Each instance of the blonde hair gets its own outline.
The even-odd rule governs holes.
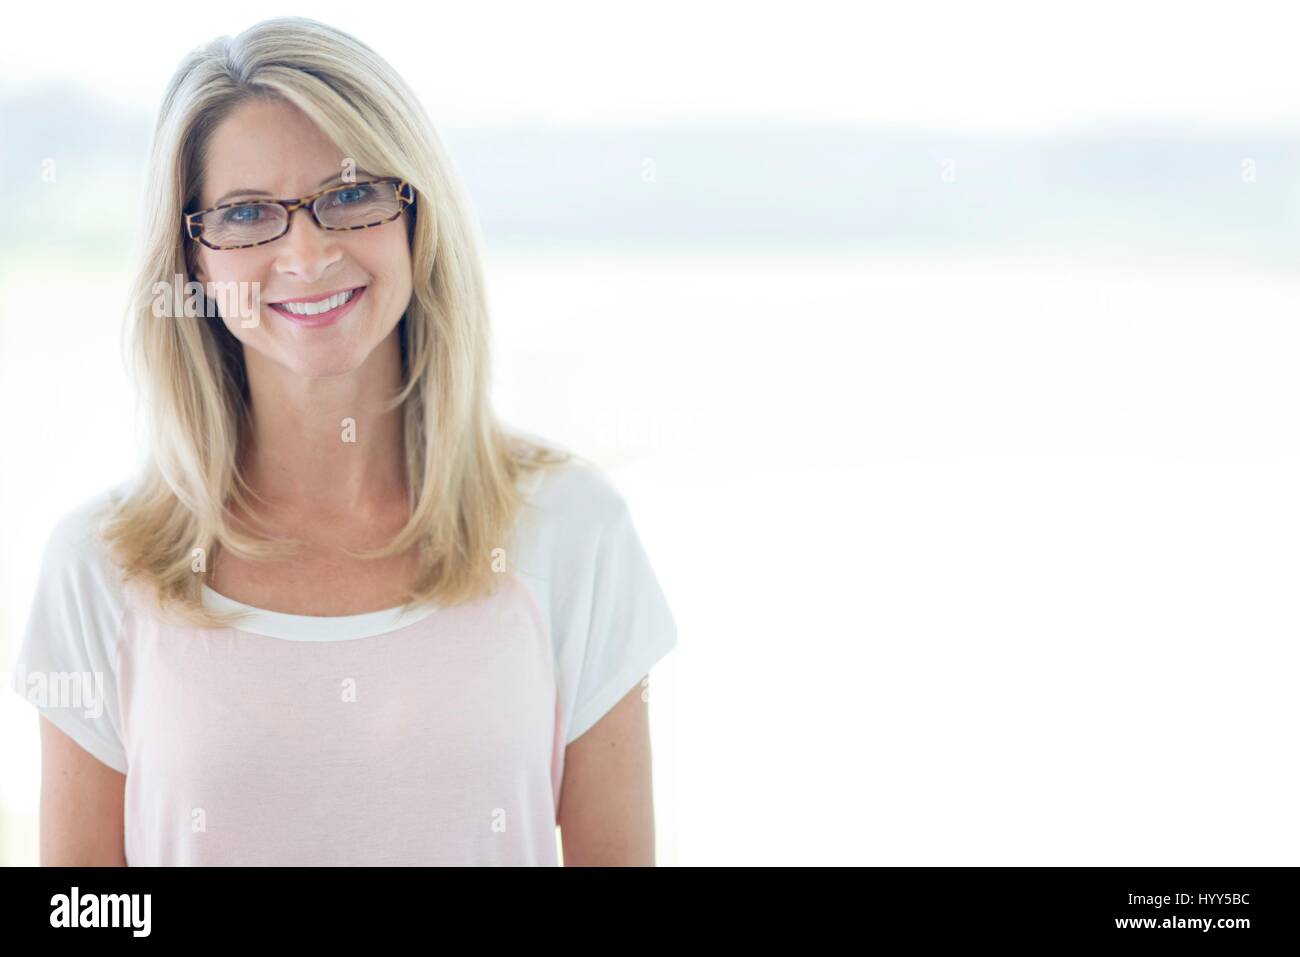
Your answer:
[[[488,593],[500,576],[492,567],[492,549],[503,547],[524,499],[517,483],[523,474],[562,463],[573,454],[505,431],[490,409],[488,312],[476,232],[458,177],[418,99],[380,55],[342,31],[303,17],[282,17],[259,22],[234,38],[223,36],[187,54],[167,86],[153,134],[140,259],[127,310],[130,361],[149,406],[150,451],[142,473],[108,517],[103,534],[126,578],[146,582],[165,616],[205,627],[226,627],[239,617],[205,609],[201,593],[209,572],[195,556],[214,556],[221,547],[251,561],[283,560],[297,554],[302,542],[247,535],[231,519],[231,501],[246,509],[255,494],[240,471],[239,451],[251,432],[247,382],[240,345],[218,317],[152,314],[157,289],[195,274],[182,214],[199,200],[205,146],[214,130],[237,105],[253,97],[277,98],[301,109],[360,168],[409,181],[418,200],[407,214],[413,273],[411,301],[398,327],[403,367],[403,386],[387,408],[401,410],[411,519],[386,547],[349,555],[378,560],[420,547],[419,573],[404,605],[457,604]]]

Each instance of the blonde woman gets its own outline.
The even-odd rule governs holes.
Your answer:
[[[41,862],[56,865],[551,865],[654,864],[647,672],[676,642],[675,624],[621,496],[600,468],[535,436],[506,432],[489,409],[488,315],[474,230],[454,170],[416,97],[377,53],[340,31],[304,18],[278,18],[194,50],[170,80],[155,128],[141,261],[130,311],[132,352],[152,417],[148,467],[69,511],[49,538],[15,680],[42,714]]]

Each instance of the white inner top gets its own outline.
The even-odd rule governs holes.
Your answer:
[[[342,616],[315,616],[288,614],[255,607],[238,602],[202,585],[203,607],[216,611],[245,613],[247,617],[233,626],[239,630],[270,637],[301,641],[332,641],[362,638],[391,632],[421,620],[438,609],[434,606],[427,605],[403,612],[401,605],[373,612]]]

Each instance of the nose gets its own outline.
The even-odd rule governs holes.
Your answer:
[[[342,253],[335,234],[318,227],[306,206],[294,210],[290,215],[289,231],[276,242],[276,267],[280,272],[301,277],[305,282],[314,282],[334,263],[341,258]]]

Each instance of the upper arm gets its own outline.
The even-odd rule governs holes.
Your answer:
[[[38,568],[35,591],[12,677],[13,689],[40,713],[41,775],[39,826],[40,863],[47,865],[125,865],[123,811],[128,763],[118,691],[119,651],[127,616],[125,582],[100,533],[102,520],[116,493],[94,495],[62,516],[48,535]]]
[[[42,715],[40,719],[42,764],[40,808],[40,862],[42,866],[125,866],[123,815],[126,776],[98,760]]]
[[[551,471],[549,481],[538,483],[529,499],[537,521],[520,526],[529,532],[517,542],[517,565],[537,587],[538,605],[548,625],[555,662],[557,739],[565,749],[556,812],[564,865],[654,865],[655,841],[646,675],[676,644],[676,623],[633,519],[629,505],[602,469],[588,466]]]
[[[567,746],[560,804],[557,813],[565,866],[653,866],[655,842],[648,704],[643,682],[639,683],[591,728]]]

